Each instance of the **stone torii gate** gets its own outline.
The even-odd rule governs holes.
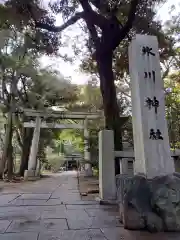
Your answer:
[[[24,113],[27,117],[31,117],[35,118],[35,121],[25,122],[24,123],[24,127],[27,128],[34,128],[34,131],[32,141],[29,158],[28,166],[28,170],[25,171],[24,177],[26,180],[31,179],[38,177],[37,164],[38,166],[37,158],[38,146],[40,134],[40,130],[41,128],[62,129],[80,129],[84,130],[84,158],[85,162],[89,162],[90,161],[89,142],[88,120],[98,119],[99,118],[103,117],[101,112],[92,113],[78,112],[72,112],[64,111],[66,112],[58,111],[39,111],[28,109],[24,109]],[[82,124],[66,124],[50,123],[46,123],[48,122],[41,120],[44,119],[49,119],[47,118],[61,119],[82,120]],[[92,173],[91,165],[90,163],[86,163],[85,166],[85,171],[86,175],[91,175]]]

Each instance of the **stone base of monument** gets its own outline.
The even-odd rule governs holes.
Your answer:
[[[38,175],[36,170],[26,170],[24,174],[24,180],[27,181],[35,181],[39,179],[40,179],[40,175],[39,173]]]
[[[170,231],[180,231],[180,173],[174,173],[174,175],[169,176],[157,177],[151,180],[147,179],[141,175],[137,175],[133,177],[125,178],[124,176],[118,175],[116,179],[117,191],[117,196],[119,207],[119,212],[121,220],[124,225],[124,228],[131,230],[147,230],[151,232]]]

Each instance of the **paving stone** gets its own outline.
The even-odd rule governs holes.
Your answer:
[[[68,194],[79,194],[79,190],[77,189],[70,190],[65,187],[58,187],[60,188],[56,188],[56,189],[53,193],[53,195],[57,195],[62,196],[62,190],[63,192],[63,193]]]
[[[102,218],[98,217],[89,217],[83,218],[83,217],[79,215],[78,217],[77,215],[75,219],[74,216],[69,216],[67,219],[69,228],[74,230],[78,229],[82,229],[99,228],[108,228],[122,226],[122,225],[119,220],[119,218],[116,218],[111,216],[104,218],[103,216]]]
[[[45,208],[41,213],[41,219],[52,218],[56,219],[57,218],[66,218],[67,216],[67,211],[64,205],[61,205],[57,206],[49,206],[52,207],[53,208],[49,208],[48,209],[49,205],[46,210]],[[59,208],[54,208],[57,207]]]
[[[52,230],[56,231],[68,229],[68,227],[66,219],[45,219],[43,222],[43,223],[45,227],[45,229],[52,231]]]
[[[47,205],[60,205],[64,204],[63,200],[59,199],[50,199],[44,204]]]
[[[78,210],[74,210],[56,211],[55,209],[53,210],[47,211],[43,211],[41,217],[41,219],[51,219],[66,218],[70,229],[86,229],[93,228],[110,227],[121,226],[120,222],[119,221],[119,215],[118,218],[115,216],[110,216],[106,215],[106,217],[102,216],[90,217],[85,210],[80,209]]]
[[[16,206],[10,206],[8,207],[0,208],[0,219],[4,219],[13,220],[20,218],[21,219],[25,219],[29,218],[33,220],[35,220],[39,219],[41,215],[44,210],[50,210],[51,206]],[[57,207],[55,206],[52,208],[54,209]],[[65,205],[63,209],[66,209]],[[59,207],[58,208],[59,210]]]
[[[29,233],[28,232],[24,233],[6,233],[2,235],[1,233],[0,236],[0,240],[37,240],[38,238],[38,233],[31,233],[33,232]]]
[[[71,210],[84,209],[82,210],[89,208],[94,208],[92,209],[96,208],[96,205],[84,205],[70,204],[66,204],[66,208],[69,210]]]
[[[117,209],[109,209],[111,208],[107,209],[109,208],[105,209],[106,208],[98,209],[92,209],[86,208],[85,210],[88,214],[90,217],[95,217],[97,216],[106,218],[107,217],[112,216],[116,217],[117,216],[118,218],[119,214],[119,213]]]
[[[81,198],[79,194],[67,194],[63,193],[63,192],[62,190],[61,196],[54,194],[52,194],[51,199],[48,201],[56,202],[56,199],[58,203],[58,199],[60,201],[68,202],[71,201],[69,202],[77,201],[81,201]]]
[[[4,233],[9,226],[11,222],[12,221],[4,220],[0,220],[0,233]]]
[[[44,210],[41,215],[41,219],[46,219],[50,218],[54,219],[59,218],[63,218],[77,220],[78,217],[80,217],[84,219],[89,219],[89,217],[87,213],[83,210],[63,210],[52,209],[52,210],[48,211],[50,210]]]
[[[125,230],[120,223],[117,209],[115,207],[99,205],[96,201],[81,201],[77,188],[77,179],[72,176],[77,174],[75,173],[63,173],[59,174],[54,174],[50,177],[37,182],[22,183],[9,190],[9,194],[0,195],[0,232],[7,231],[3,234],[0,234],[0,240],[37,240],[38,236],[38,233],[40,233],[38,240],[146,240],[154,240],[158,239],[169,240],[180,240],[180,234],[171,234],[165,233],[157,234],[151,234],[144,232],[133,232]],[[49,200],[50,194],[52,194],[50,199]],[[19,192],[23,194],[18,195]]]
[[[78,205],[80,204],[66,204],[66,208],[70,210],[83,209],[94,209],[94,211],[97,211],[97,209],[105,209],[110,210],[113,208],[109,206],[98,205],[100,204],[95,204],[91,205],[90,203],[90,205],[86,204]]]
[[[97,205],[97,201],[87,201],[89,200],[85,201],[79,200],[74,200],[70,198],[59,198],[64,204],[69,205]],[[57,200],[52,198],[49,200],[53,199],[51,200]]]
[[[66,230],[62,232],[52,232],[40,234],[39,239],[40,240],[106,240],[106,239],[102,233],[99,229],[95,229],[91,230],[80,230],[74,231],[70,230]]]
[[[28,206],[22,206],[16,205],[18,206],[14,205],[16,206],[12,205],[7,205],[9,206],[0,207],[0,212],[8,211],[12,212],[28,210],[33,210],[35,211],[44,207],[45,208],[47,207],[43,205],[41,206],[30,206],[32,205]]]
[[[97,201],[93,200],[95,201],[87,200],[86,201],[80,200],[82,201],[74,202],[73,205],[77,204],[75,205],[97,205]],[[70,203],[69,202],[69,204],[70,204]]]
[[[14,206],[8,205],[6,206],[1,206],[0,209],[0,213],[4,212],[8,212],[6,211],[10,212],[14,212],[23,210],[28,209],[26,206]]]
[[[61,230],[68,229],[67,223],[66,219],[55,219],[37,220],[34,221],[30,220],[22,220],[18,219],[20,220],[14,220],[9,227],[6,232],[22,232],[26,231],[37,232],[42,232],[50,230],[58,231]]]
[[[23,194],[17,199],[33,200],[31,199],[36,200],[48,200],[50,198],[51,194]]]
[[[11,204],[8,205],[26,206],[30,206],[32,205],[36,206],[43,205],[45,204],[47,200],[35,200],[31,199],[33,200],[28,199],[30,200],[22,199],[17,199],[15,200],[9,203]]]
[[[47,206],[41,205],[36,205],[38,206],[34,205],[30,205],[26,206],[15,206],[21,208],[33,213],[38,213],[36,212],[41,213],[43,211],[45,211],[43,210],[47,208]]]
[[[57,210],[66,210],[66,206],[64,205],[53,206],[39,205],[36,206],[32,205],[27,206],[29,205],[25,206],[10,206],[2,208],[1,206],[0,211],[0,213],[5,211],[5,212],[9,211],[10,212],[15,212],[28,211],[34,213],[46,211]]]
[[[28,219],[24,220],[23,219],[19,219],[17,220],[13,220],[11,224],[7,230],[6,232],[14,233],[27,231],[38,232],[41,230],[40,221],[36,220],[32,220]]]
[[[123,227],[119,228],[115,228],[111,227],[113,228],[105,228],[101,229],[102,233],[103,233],[107,240],[121,240],[119,239],[126,240],[157,240],[161,239],[166,240],[179,240],[180,238],[180,234],[174,233],[162,233],[152,234],[147,232],[139,231],[129,231],[124,229]]]
[[[3,220],[10,220],[8,221],[22,219],[27,220],[27,219],[31,220],[35,220],[39,219],[41,214],[37,212],[35,213],[30,212],[32,211],[19,211],[15,212],[3,212],[1,213],[0,211],[0,219]]]
[[[105,216],[107,217],[101,216],[95,216],[97,217],[92,217],[92,228],[107,228],[105,227],[109,228],[122,226],[122,224],[120,222],[120,217],[118,216],[119,217],[111,216]]]
[[[45,212],[54,213],[58,212],[57,213],[63,212],[67,210],[65,205],[47,205],[43,206],[39,206],[41,211],[41,215],[42,214]]]
[[[41,219],[50,219],[48,218],[53,219],[66,218],[66,216],[65,211],[43,211],[41,214]]]
[[[17,198],[17,197],[21,195],[15,194],[2,194],[4,195],[0,195],[0,204],[1,206],[6,205],[10,202]]]

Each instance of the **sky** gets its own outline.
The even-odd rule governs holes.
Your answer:
[[[87,82],[90,76],[87,75],[79,71],[79,65],[81,61],[80,59],[76,59],[73,63],[64,62],[61,58],[55,58],[44,56],[41,61],[43,67],[50,65],[51,65],[56,69],[61,72],[61,74],[68,78],[70,77],[73,83],[79,84],[83,84]],[[172,14],[176,14],[180,9],[180,0],[167,0],[167,2],[159,7],[157,14],[157,18],[164,22],[166,21],[170,18],[169,11],[170,7],[174,4],[175,8]],[[70,27],[65,31],[63,32],[63,36],[67,45],[67,47],[60,49],[60,53],[62,54],[66,54],[66,52],[69,56],[73,56],[72,44],[71,41],[66,38],[67,34],[68,35],[72,37],[77,35],[75,34],[80,34],[80,31],[78,27],[75,28],[75,30]],[[56,19],[56,24],[57,26],[62,24],[62,20],[59,16]]]

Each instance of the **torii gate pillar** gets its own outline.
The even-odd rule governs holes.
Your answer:
[[[40,177],[38,176],[37,175],[37,157],[39,141],[40,133],[41,123],[41,119],[42,118],[38,117],[36,119],[34,131],[33,136],[30,152],[28,166],[28,170],[25,171],[24,178],[26,180],[32,180],[37,177]]]

